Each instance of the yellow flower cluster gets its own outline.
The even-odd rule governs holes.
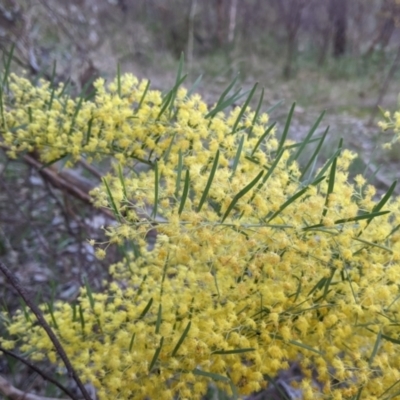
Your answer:
[[[92,193],[95,205],[111,207],[118,223],[106,230],[111,243],[128,243],[132,249],[122,261],[109,267],[114,280],[104,293],[94,293],[83,287],[77,304],[57,303],[46,318],[54,328],[80,376],[96,386],[100,399],[195,399],[201,399],[211,379],[230,392],[249,394],[265,387],[265,376],[272,377],[292,361],[299,361],[307,375],[301,385],[306,399],[314,399],[316,389],[312,384],[313,370],[324,387],[322,398],[338,400],[353,397],[358,399],[395,398],[400,377],[399,323],[400,241],[400,199],[380,203],[374,200],[375,190],[358,176],[354,186],[347,181],[347,169],[355,154],[344,150],[318,179],[305,181],[293,155],[298,146],[277,140],[274,130],[267,127],[268,117],[243,108],[235,108],[228,115],[210,110],[200,97],[180,88],[164,97],[130,75],[121,76],[108,86],[100,79],[95,84],[97,93],[93,102],[69,99],[61,88],[53,89],[43,81],[37,88],[26,80],[12,75],[8,98],[4,98],[2,138],[12,157],[22,151],[35,149],[46,163],[69,155],[71,162],[82,156],[99,159],[111,156],[119,162]],[[48,358],[53,362],[60,363],[45,332],[21,312],[14,317],[8,328],[16,342],[2,341],[7,347],[18,346],[34,359]],[[147,236],[156,228],[157,236],[155,248],[149,248]]]
[[[400,136],[400,112],[398,111],[397,111],[392,114],[388,111],[385,111],[383,114],[384,120],[378,122],[378,126],[384,131],[389,130],[393,130],[395,134],[394,137],[391,142],[384,143],[383,148],[390,149],[394,143],[398,141]]]

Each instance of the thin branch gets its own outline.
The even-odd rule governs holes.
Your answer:
[[[376,101],[369,120],[367,125],[371,126],[373,123],[377,113],[378,109],[378,107],[381,103],[397,70],[400,64],[400,45],[399,47],[394,60],[389,71],[388,71],[387,75],[382,84]]]
[[[4,353],[5,354],[18,360],[26,365],[37,373],[45,380],[50,382],[56,386],[70,397],[73,398],[73,394],[64,386],[56,380],[43,371],[28,360],[21,356],[15,353],[5,349],[4,348],[0,346],[0,352]]]
[[[67,174],[65,170],[62,174],[60,174],[50,168],[43,168],[43,164],[30,155],[26,154],[22,157],[27,163],[37,169],[42,176],[53,186],[63,191],[68,193],[74,197],[79,199],[85,203],[93,206],[92,200],[89,194],[82,188],[80,186],[77,178],[72,176],[71,174]],[[114,217],[111,211],[105,208],[99,208],[99,210],[110,218],[114,218]]]
[[[60,399],[45,397],[40,396],[24,392],[18,389],[13,386],[5,379],[1,376],[0,377],[0,392],[5,396],[11,400],[60,400]]]
[[[92,400],[90,396],[75,370],[74,369],[65,351],[57,337],[43,316],[43,315],[39,308],[30,298],[27,292],[22,286],[19,281],[13,273],[0,261],[0,269],[25,302],[35,315],[39,323],[45,331],[52,342],[57,352],[61,358],[68,371],[69,376],[74,379],[82,394],[85,400]],[[73,399],[77,399],[74,396]]]

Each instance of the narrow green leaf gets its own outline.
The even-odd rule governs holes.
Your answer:
[[[19,129],[25,130],[28,126],[27,122],[26,124],[21,124],[13,127],[9,129],[9,132],[14,133],[15,133],[19,130],[21,130]]]
[[[381,394],[380,394],[379,398],[381,398],[386,394],[390,392],[394,387],[400,383],[400,380],[398,380],[390,386]],[[399,395],[400,397],[400,391],[398,391],[388,397],[385,397],[385,400],[388,400],[397,399]]]
[[[329,130],[329,126],[328,126],[325,131],[318,144],[313,154],[304,168],[303,167],[302,173],[300,179],[302,181],[306,173],[310,167],[315,162],[317,157],[320,153],[322,146]]]
[[[382,167],[382,164],[380,164],[372,173],[368,178],[368,182],[371,182],[376,176]],[[365,171],[369,170],[368,169],[367,167]],[[372,170],[372,167],[371,168]]]
[[[251,126],[248,133],[248,135],[250,138],[255,124],[257,121],[261,107],[263,101],[264,95],[264,88],[262,88],[260,97],[255,113],[254,117],[252,121],[252,125]]]
[[[361,398],[361,394],[363,390],[363,387],[360,387],[356,395],[354,396],[353,396],[352,400],[360,400]]]
[[[18,298],[21,308],[22,308],[25,320],[27,322],[31,323],[32,321],[25,302],[20,298]]]
[[[158,115],[156,119],[157,120],[159,120],[162,115],[168,107],[171,101],[172,97],[172,91],[169,91],[163,99],[162,104],[162,106]]]
[[[156,120],[159,120],[166,110],[167,110],[168,107],[170,111],[172,110],[174,101],[176,96],[176,93],[179,87],[183,82],[186,79],[187,75],[184,75],[176,84],[167,94],[164,98],[163,100],[163,104],[157,117]]]
[[[293,154],[289,159],[288,163],[290,163],[297,160],[303,151],[306,146],[310,143],[311,138],[315,132],[324,116],[325,112],[326,111],[323,111],[318,118],[308,133],[303,141],[302,141],[300,146],[296,153]]]
[[[381,216],[390,213],[390,211],[381,211],[377,212],[373,212],[365,214],[350,218],[336,220],[334,223],[336,224],[340,224],[344,223],[357,221],[362,220],[369,218],[373,219],[374,218],[378,216]]]
[[[164,264],[162,278],[160,288],[160,297],[162,297],[163,293],[163,287],[167,271],[167,268],[169,264],[169,252],[166,259],[166,260]]]
[[[189,190],[190,182],[190,177],[189,170],[186,170],[185,180],[184,185],[183,191],[179,208],[178,213],[180,216],[182,212],[183,211],[188,194]]]
[[[81,326],[82,334],[84,334],[85,324],[84,316],[82,306],[80,303],[79,308],[79,314]]]
[[[131,352],[133,347],[134,342],[136,334],[137,333],[133,333],[130,341],[129,348],[129,352]]]
[[[51,108],[53,105],[54,96],[56,89],[56,88],[53,84],[51,88],[50,98],[47,108],[49,110],[51,110]]]
[[[295,297],[293,302],[296,303],[297,300],[301,292],[302,286],[302,280],[296,276],[294,274],[293,277],[297,279],[299,283],[298,284],[297,291],[296,289]]]
[[[224,101],[219,104],[217,104],[215,108],[207,114],[206,114],[205,118],[214,118],[214,117],[217,113],[222,111],[226,109],[228,107],[232,106],[239,100],[247,94],[249,92],[241,93],[241,89],[238,89],[234,94]]]
[[[90,139],[91,135],[92,124],[93,122],[93,116],[88,122],[88,128],[86,138],[85,145],[89,144]]]
[[[144,317],[147,313],[151,307],[151,306],[153,302],[153,298],[150,298],[149,302],[148,303],[143,310],[138,319],[139,320],[143,318],[144,318]]]
[[[71,87],[71,80],[69,77],[63,84],[62,89],[58,96],[58,98],[59,98],[63,97],[65,93],[69,93],[69,91]]]
[[[5,61],[4,70],[3,74],[2,88],[7,87],[8,87],[8,79],[10,72],[11,62],[13,58],[13,54],[15,49],[15,44],[13,43]]]
[[[267,135],[269,135],[273,128],[275,127],[276,123],[277,122],[275,122],[270,125],[259,139],[257,142],[257,143],[252,151],[251,155],[252,157],[260,145]]]
[[[177,353],[179,349],[186,337],[191,327],[191,321],[189,321],[186,327],[178,341],[175,347],[172,352],[172,357],[176,356]]]
[[[315,353],[321,356],[325,355],[320,351],[312,347],[294,340],[289,340],[288,342],[291,344],[302,348]]]
[[[227,370],[227,375],[229,378],[229,384],[232,392],[232,396],[231,400],[239,400],[239,394],[237,389],[232,380],[228,371]]]
[[[53,304],[50,300],[47,304],[48,308],[48,312],[49,312],[53,323],[55,328],[58,329],[58,325],[55,318],[54,313],[54,309]]]
[[[196,90],[200,83],[202,79],[203,75],[201,74],[196,80],[193,84],[189,90],[187,94],[187,97],[190,97]]]
[[[77,317],[76,313],[77,305],[74,301],[72,304],[72,313],[73,313],[72,317],[72,321],[75,322],[76,322],[76,317]]]
[[[84,100],[83,93],[81,97],[80,97],[74,113],[71,120],[71,125],[68,134],[68,136],[70,136],[74,129],[77,116],[82,106],[83,100]]]
[[[276,156],[274,161],[271,165],[267,172],[267,173],[263,178],[262,182],[257,189],[258,190],[264,185],[272,174],[279,162],[282,156],[285,149],[282,149]]]
[[[288,115],[282,135],[278,148],[276,152],[278,154],[282,149],[286,140],[287,136],[290,126],[294,111],[296,104],[297,103],[293,103]]]
[[[219,150],[217,150],[212,167],[210,173],[205,189],[202,194],[199,204],[197,208],[197,212],[200,212],[203,205],[206,199],[213,180],[218,166],[219,156]]]
[[[61,159],[60,167],[59,169],[60,171],[64,170],[64,169],[66,166],[69,160],[70,161],[72,157],[72,155],[71,154],[67,154],[66,156]]]
[[[331,273],[330,275],[326,280],[324,284],[324,291],[321,297],[323,299],[325,299],[327,295],[328,295],[330,291],[329,288],[330,286],[336,271],[336,269],[334,268],[331,269]]]
[[[301,190],[288,199],[288,200],[281,205],[277,211],[272,214],[272,216],[267,219],[268,224],[272,219],[273,219],[276,217],[287,207],[300,197],[308,190],[308,187],[306,187]]]
[[[173,108],[177,92],[179,88],[179,87],[183,81],[187,76],[188,75],[185,75],[182,80],[182,73],[184,65],[184,55],[182,51],[180,58],[178,68],[175,85],[171,92],[172,92],[171,101],[170,100],[169,110],[171,113]]]
[[[369,246],[379,248],[383,250],[387,251],[392,254],[393,254],[393,251],[389,248],[385,246],[369,241],[362,239],[358,237],[353,237],[353,239],[360,242],[368,245]]]
[[[142,105],[146,95],[150,86],[151,82],[152,81],[148,80],[144,91],[137,107],[135,112],[138,113]]]
[[[319,179],[322,175],[323,176],[330,166],[334,163],[341,151],[341,146],[342,140],[341,138],[340,143],[338,148],[335,152],[325,164],[318,173],[315,179]]]
[[[128,196],[127,197],[127,192],[126,187],[125,180],[122,169],[121,164],[119,164],[118,167],[118,173],[119,179],[121,183],[122,188],[124,197],[124,200],[126,200]]]
[[[220,111],[218,109],[221,104],[224,100],[226,96],[230,91],[236,82],[239,76],[240,75],[237,75],[228,86],[221,95],[217,102],[216,107],[205,116],[205,118],[214,117],[216,113]],[[215,110],[218,110],[218,111],[215,112]]]
[[[183,158],[182,154],[181,149],[179,149],[178,156],[178,162],[177,177],[176,182],[175,197],[177,198],[179,194],[180,190],[181,178],[183,167]]]
[[[307,295],[307,297],[308,297],[316,291],[323,288],[328,278],[324,277],[320,279],[309,292]]]
[[[350,222],[354,222],[370,218],[375,218],[375,217],[384,215],[390,213],[390,211],[378,211],[380,212],[372,213],[373,212],[364,214],[354,217],[349,218],[341,219],[334,221],[334,224],[341,224]],[[315,225],[304,227],[303,230],[308,230],[321,227],[324,225],[320,223]]]
[[[231,133],[235,133],[238,126],[249,104],[253,96],[258,85],[258,83],[255,83],[242,107],[234,124],[232,128],[232,129]]]
[[[284,100],[279,100],[278,102],[270,107],[266,110],[266,113],[269,114],[282,104],[284,103]]]
[[[396,339],[384,334],[381,334],[381,338],[390,342],[396,344],[400,345],[400,339]]]
[[[383,207],[388,201],[392,195],[394,191],[397,184],[397,180],[395,180],[390,187],[386,193],[379,202],[379,203],[374,206],[372,210],[372,212],[376,212],[381,210]],[[367,226],[370,222],[372,221],[368,221]]]
[[[230,179],[232,179],[235,173],[240,160],[241,153],[242,151],[245,138],[245,135],[243,134],[240,140],[238,148],[233,162],[232,169],[232,173],[230,177]]]
[[[149,367],[149,372],[150,374],[155,365],[157,361],[163,345],[164,337],[161,337],[160,343],[158,348],[156,350]]]
[[[393,228],[389,234],[384,238],[387,239],[397,231],[400,229],[400,224],[399,224],[394,228]]]
[[[382,333],[381,330],[379,330],[371,355],[369,359],[368,364],[369,368],[371,368],[373,361],[379,349],[382,337]]]
[[[52,165],[70,156],[68,154],[64,154],[59,157],[42,165],[39,169],[39,171],[41,171],[46,168],[47,168]]]
[[[87,293],[89,300],[90,305],[92,310],[94,309],[94,300],[92,291],[88,281],[86,277],[84,277],[84,281]]]
[[[155,182],[154,201],[154,205],[152,213],[152,217],[155,218],[157,214],[158,205],[159,197],[159,176],[158,163],[156,160],[154,165],[155,171]]]
[[[310,185],[315,186],[317,186],[321,181],[325,180],[325,178],[327,177],[323,176],[321,177],[317,179],[316,179],[310,183]]]
[[[336,171],[337,163],[337,155],[333,160],[332,164],[329,177],[328,184],[328,188],[327,193],[325,198],[325,202],[320,222],[322,223],[323,219],[326,215],[328,211],[329,199],[330,195],[333,193],[334,189]]]
[[[194,375],[206,377],[211,379],[215,381],[228,382],[230,382],[230,379],[228,377],[214,373],[204,371],[197,368],[192,371]]]
[[[248,352],[254,351],[257,349],[253,348],[241,348],[241,349],[223,350],[212,351],[211,355],[227,355],[236,354],[240,354]]]
[[[144,285],[147,279],[147,275],[145,275],[142,280],[140,284],[138,289],[137,289],[135,297],[135,301],[137,301],[138,297],[142,294]],[[133,272],[131,269],[131,273],[133,274]],[[150,301],[152,302],[153,300],[151,299]],[[151,302],[150,305],[151,307]],[[146,311],[147,313],[147,310]]]
[[[265,171],[261,171],[253,180],[235,195],[233,199],[222,218],[222,223],[226,219],[231,211],[237,203],[241,197],[242,197],[252,189],[261,178],[264,172]]]
[[[50,79],[51,85],[54,86],[55,82],[56,72],[57,64],[57,60],[54,60],[53,65],[52,73]]]
[[[155,331],[156,334],[159,334],[160,330],[160,328],[162,320],[162,306],[160,303],[158,311],[156,324]]]
[[[109,200],[113,213],[118,221],[119,222],[121,222],[121,217],[119,212],[117,208],[113,197],[109,186],[107,181],[105,177],[103,177],[102,180],[104,184],[105,185]]]
[[[5,122],[4,111],[3,96],[4,92],[3,87],[0,87],[0,112],[1,116],[2,128],[5,132],[7,129]]]
[[[167,163],[171,150],[173,144],[176,136],[176,132],[175,132],[171,139],[171,140],[168,147],[163,156],[164,163]]]
[[[289,144],[284,147],[287,149],[294,149],[298,148],[302,146],[303,142],[298,142],[300,143],[295,143]],[[319,137],[316,137],[309,140],[308,144],[311,144],[315,142],[319,142],[321,139],[320,135]],[[290,159],[289,157],[289,159],[288,162]]]

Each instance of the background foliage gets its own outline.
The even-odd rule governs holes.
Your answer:
[[[327,159],[333,161],[331,149],[338,146],[338,136],[344,136],[345,145],[362,155],[350,168],[351,177],[361,173],[384,194],[395,177],[398,154],[395,143],[390,153],[382,153],[376,126],[367,124],[373,121],[377,102],[394,109],[397,93],[399,50],[397,46],[398,5],[396,1],[356,1],[344,4],[339,15],[328,1],[309,2],[271,1],[226,2],[222,1],[187,2],[171,1],[167,6],[160,2],[87,2],[61,3],[9,1],[1,3],[2,33],[2,50],[8,54],[11,44],[15,44],[12,71],[26,70],[35,84],[42,75],[55,84],[71,79],[68,91],[74,99],[85,86],[84,96],[90,98],[94,93],[93,80],[100,75],[111,80],[118,65],[121,71],[132,71],[140,77],[151,78],[151,88],[163,88],[174,85],[176,64],[182,50],[187,54],[187,78],[185,83],[190,87],[201,72],[205,74],[202,84],[197,87],[210,110],[222,91],[236,75],[237,69],[243,72],[231,87],[233,93],[241,87],[249,94],[256,79],[265,87],[262,109],[270,109],[283,98],[297,100],[290,126],[290,137],[301,143],[323,107],[329,109],[328,123],[332,125],[316,159],[316,168]],[[105,266],[120,259],[128,250],[120,244],[108,247],[107,260],[97,261],[86,238],[104,241],[98,228],[112,222],[116,216],[106,210],[94,211],[88,204],[88,193],[110,169],[110,159],[97,160],[93,169],[84,158],[70,170],[63,168],[67,158],[42,170],[43,162],[54,161],[54,157],[43,158],[33,152],[11,160],[3,154],[1,176],[1,248],[4,259],[15,268],[25,285],[41,285],[36,300],[53,304],[55,297],[74,302],[81,285],[88,282],[95,291],[103,286],[102,279],[109,279]],[[277,137],[283,133],[289,106],[281,106],[271,112],[281,125]],[[20,304],[4,280],[5,307],[13,311]],[[303,167],[307,165],[313,146],[312,142],[298,158]],[[4,357],[3,369],[9,371],[22,368]],[[251,96],[247,98],[255,110],[258,106],[258,96]],[[227,104],[242,105],[247,96]],[[323,135],[325,127],[316,128],[316,134]],[[392,125],[397,121],[394,114]]]

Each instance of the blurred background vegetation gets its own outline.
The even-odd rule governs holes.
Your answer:
[[[202,79],[197,89],[209,104],[213,103],[225,87],[240,73],[235,86],[248,91],[257,80],[265,90],[263,110],[274,108],[270,118],[282,124],[293,101],[297,103],[289,138],[300,141],[323,109],[328,110],[320,130],[330,125],[329,135],[321,155],[322,162],[342,137],[345,145],[360,155],[352,167],[351,174],[364,173],[382,194],[397,177],[400,146],[395,145],[389,153],[382,151],[380,144],[386,141],[376,124],[380,117],[378,106],[391,110],[397,109],[400,86],[400,0],[104,0],[0,0],[0,55],[5,60],[13,46],[12,72],[23,73],[35,82],[42,77],[58,82],[70,82],[72,95],[78,96],[84,86],[90,94],[92,81],[99,75],[109,80],[115,77],[118,64],[122,72],[130,72],[141,78],[149,78],[153,88],[164,90],[173,85],[180,54],[185,53],[187,79],[184,84],[191,86],[201,74]],[[11,161],[0,149],[0,256],[18,275],[24,284],[35,288],[38,301],[51,301],[55,298],[74,299],[80,285],[88,280],[96,289],[107,276],[106,264],[118,258],[123,249],[111,249],[106,260],[96,260],[87,238],[102,239],[98,228],[110,222],[110,218],[62,190],[43,176],[41,169],[29,157]],[[43,393],[43,382],[35,375],[14,374],[17,362],[8,357],[0,359],[0,372],[11,374],[16,385],[31,391],[40,388]],[[108,165],[98,165],[94,171],[83,163],[73,172],[79,186],[86,185],[86,191],[97,184]],[[6,309],[14,309],[21,304],[4,278],[0,275],[0,296]],[[58,394],[50,386],[45,394]]]
[[[56,61],[55,82],[70,80],[78,93],[82,86],[99,76],[112,79],[119,63],[122,72],[131,72],[137,76],[151,79],[153,88],[164,89],[173,82],[177,63],[181,53],[185,54],[188,77],[185,83],[188,87],[202,74],[204,79],[198,89],[210,104],[222,90],[240,71],[239,86],[249,90],[256,80],[265,88],[264,104],[267,109],[282,99],[287,103],[272,115],[278,121],[286,115],[292,101],[297,101],[297,126],[291,138],[297,139],[323,109],[327,109],[327,124],[331,125],[331,137],[343,136],[345,143],[363,155],[362,159],[369,159],[379,137],[375,123],[378,116],[378,106],[393,110],[397,107],[400,75],[400,0],[168,0],[72,0],[67,2],[59,0],[0,0],[0,50],[4,54],[15,44],[14,61],[15,68],[24,69],[33,77],[43,76],[51,79]],[[377,185],[387,186],[392,168],[387,168],[378,175]],[[399,147],[395,147],[389,159],[396,159]],[[362,171],[363,161],[357,161],[358,167]],[[381,161],[379,154],[374,158]]]

